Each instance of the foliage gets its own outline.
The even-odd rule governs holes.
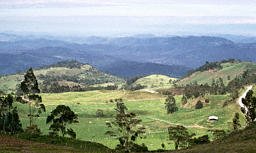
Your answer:
[[[233,120],[233,130],[235,131],[239,130],[239,129],[241,126],[239,118],[240,118],[239,115],[239,113],[235,113]]]
[[[21,122],[19,116],[18,112],[17,107],[13,107],[14,99],[12,95],[8,95],[4,97],[0,97],[0,131],[3,131],[4,133],[15,134],[23,131]]]
[[[89,65],[73,61],[64,61],[59,63],[44,67],[34,70],[34,73],[37,79],[39,88],[41,93],[55,93],[75,91],[101,90],[111,90],[116,89],[125,82],[124,79],[119,78],[115,76],[102,72],[95,68]],[[16,88],[20,89],[20,83],[23,79],[22,72],[14,75],[7,75],[0,78],[0,90],[1,90],[7,93],[16,92]]]
[[[207,84],[200,84],[200,85],[196,82],[189,84],[184,87],[184,97],[185,95],[188,99],[191,98],[196,98],[201,96],[205,96],[207,94],[219,95],[220,94],[226,94],[226,93],[228,90],[226,86],[225,86],[222,78],[216,78],[218,79],[213,79],[211,85]]]
[[[147,87],[140,84],[134,84],[130,85],[126,85],[125,88],[127,90],[135,91],[136,90],[145,89],[143,88]]]
[[[104,113],[102,109],[97,109],[96,113],[96,117],[103,117],[104,115]]]
[[[206,63],[202,66],[197,69],[197,71],[203,71],[213,69],[221,69],[222,68],[221,63],[222,62],[210,62],[206,61]]]
[[[253,96],[253,92],[251,89],[246,95],[246,97],[242,99],[242,103],[244,104],[245,108],[242,109],[243,114],[244,113],[248,124],[250,124],[254,122],[256,117],[256,97]]]
[[[231,93],[231,99],[234,100],[238,98],[239,97],[239,93],[238,90],[233,90]]]
[[[195,106],[195,109],[199,109],[203,108],[203,104],[200,100],[198,101],[197,102]]]
[[[135,146],[135,142],[138,137],[143,138],[139,136],[144,133],[145,133],[145,127],[139,124],[143,121],[140,119],[138,119],[136,114],[127,112],[128,109],[127,108],[123,102],[124,101],[117,101],[116,104],[116,113],[115,120],[112,122],[106,123],[108,127],[112,129],[112,130],[105,132],[109,135],[115,137],[119,140],[119,145],[117,145],[117,150],[127,152],[135,151],[134,148],[138,148]]]
[[[224,130],[216,129],[210,129],[212,130],[208,130],[212,132],[214,140],[219,140],[220,141],[224,139],[227,135],[227,134]]]
[[[193,141],[192,139],[193,144],[205,144],[210,143],[209,136],[208,135],[204,135],[202,136],[201,136],[197,138],[193,138]]]
[[[55,64],[53,64],[49,66],[43,67],[44,68],[59,67],[66,67],[71,69],[76,68],[81,68],[84,64],[74,60],[69,60],[65,61],[61,61]]]
[[[186,148],[190,146],[191,145],[191,141],[192,137],[196,134],[190,134],[187,129],[183,126],[179,125],[175,126],[170,126],[168,129],[169,140],[170,140],[174,141],[175,145],[175,150],[182,148]]]
[[[232,92],[234,91],[242,88],[243,86],[251,84],[256,83],[256,75],[255,71],[256,71],[255,69],[250,69],[245,71],[242,73],[243,74],[236,77],[231,81],[228,83],[227,88],[230,91],[228,92]]]
[[[24,132],[29,138],[36,137],[40,136],[42,133],[38,126],[35,124],[32,125],[27,127]]]
[[[78,123],[78,115],[73,112],[68,106],[62,105],[58,105],[51,113],[47,118],[46,123],[52,123],[49,128],[49,129],[53,131],[49,134],[54,135],[58,135],[59,132],[61,132],[63,137],[67,134],[72,138],[76,138],[76,134],[73,130],[72,128],[66,128],[67,124]]]
[[[165,107],[167,111],[167,114],[173,113],[177,111],[178,111],[178,107],[176,106],[176,102],[175,98],[171,95],[168,95],[168,96],[165,101]]]
[[[24,80],[23,80],[18,88],[18,89],[17,93],[19,97],[16,99],[23,103],[28,103],[29,105],[29,112],[28,116],[30,121],[28,126],[32,127],[34,123],[34,118],[38,118],[42,112],[46,112],[44,104],[42,103],[42,99],[40,95],[38,95],[40,92],[40,90],[38,86],[38,82],[36,76],[35,76],[32,68],[30,68],[26,73],[24,76]]]
[[[188,101],[186,96],[184,95],[183,94],[181,101],[182,101],[182,105],[188,104],[187,103]]]

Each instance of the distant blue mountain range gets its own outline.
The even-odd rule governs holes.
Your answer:
[[[244,61],[256,61],[256,44],[253,40],[247,39],[235,39],[238,41],[232,41],[228,39],[220,37],[200,36],[189,36],[185,37],[171,36],[162,37],[148,36],[142,37],[138,36],[130,37],[111,38],[93,37],[84,38],[77,43],[74,41],[60,39],[45,37],[19,36],[8,34],[0,34],[0,74],[6,74],[15,73],[18,71],[23,71],[29,67],[38,67],[55,63],[59,61],[68,60],[76,60],[85,63],[91,64],[101,70],[117,76],[128,78],[143,75],[155,74],[155,73],[167,75],[174,77],[179,77],[184,75],[190,70],[202,65],[207,61],[217,61],[225,59],[238,59]],[[245,40],[239,42],[238,40]]]

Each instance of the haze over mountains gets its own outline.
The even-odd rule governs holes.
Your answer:
[[[256,61],[256,42],[252,41],[253,39],[249,42],[245,43],[247,37],[227,37],[235,41],[220,37],[206,36],[166,36],[158,37],[150,35],[142,35],[126,37],[106,38],[108,37],[88,37],[77,39],[68,40],[63,38],[59,38],[34,36],[21,36],[12,34],[2,33],[0,35],[0,74],[6,74],[15,73],[18,71],[23,71],[29,67],[38,67],[55,63],[59,61],[68,60],[76,60],[85,63],[91,64],[101,70],[117,76],[128,78],[137,76],[153,74],[162,74],[174,77],[179,77],[184,75],[190,70],[202,65],[207,61],[217,61],[225,59],[238,59],[244,61]]]

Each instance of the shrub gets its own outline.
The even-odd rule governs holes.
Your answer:
[[[205,103],[209,103],[210,102],[209,99],[205,99]]]
[[[205,144],[210,142],[209,137],[208,135],[203,135],[203,136],[196,138],[195,138],[191,141],[193,141],[193,144]]]
[[[97,109],[96,113],[96,117],[103,117],[104,115],[103,110],[99,109]]]
[[[195,109],[199,109],[203,108],[203,104],[200,100],[196,103],[195,108]]]

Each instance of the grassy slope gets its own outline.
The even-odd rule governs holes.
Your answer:
[[[51,110],[59,104],[64,104],[70,106],[79,116],[80,123],[72,126],[77,132],[77,138],[83,140],[93,141],[101,143],[112,148],[116,145],[118,141],[104,134],[107,130],[105,123],[107,121],[111,121],[115,112],[114,110],[115,104],[110,102],[110,99],[123,98],[129,110],[138,114],[143,121],[143,123],[147,128],[146,139],[138,140],[138,143],[145,143],[151,150],[161,148],[161,143],[165,143],[167,145],[167,149],[171,149],[172,145],[168,145],[167,128],[170,124],[181,124],[186,126],[193,132],[197,133],[198,135],[209,134],[207,130],[210,128],[227,129],[231,127],[231,122],[235,112],[239,110],[238,106],[236,104],[232,104],[226,107],[222,107],[223,102],[227,99],[226,95],[209,96],[210,103],[200,110],[196,110],[193,108],[184,108],[180,106],[180,96],[176,97],[179,108],[179,111],[173,114],[167,115],[165,109],[164,102],[165,98],[161,95],[144,92],[118,91],[90,91],[86,92],[73,92],[58,94],[42,94],[43,101],[46,105],[47,113],[43,114],[37,121],[41,128],[44,134],[48,134],[48,125],[45,124],[46,115],[50,113]],[[19,104],[18,108],[22,115],[23,126],[26,127],[28,124],[27,116],[28,108],[26,105]],[[209,123],[207,119],[209,115],[216,115],[221,119],[215,123]],[[97,109],[101,109],[104,111],[105,117],[101,118],[96,117],[95,113]]]
[[[153,74],[155,75],[151,75],[138,79],[135,83],[135,84],[139,84],[143,86],[146,86],[146,88],[168,88],[172,87],[172,83],[171,85],[170,80],[177,80],[174,78],[172,78],[168,76],[157,74]]]
[[[245,62],[237,62],[233,63],[222,63],[223,68],[220,70],[214,70],[199,72],[201,71],[196,72],[185,78],[184,78],[177,83],[180,85],[189,84],[194,82],[198,82],[199,84],[203,84],[207,83],[210,84],[212,83],[212,79],[215,79],[220,77],[223,78],[225,84],[226,84],[237,76],[241,75],[245,70],[250,69],[256,69],[256,65],[255,63]],[[230,76],[230,80],[226,79],[229,77],[227,76]]]
[[[121,79],[111,75],[106,74],[97,70],[91,66],[86,64],[82,66],[80,67],[82,68],[72,68],[72,69],[65,67],[52,67],[35,70],[34,71],[39,83],[42,83],[43,79],[42,81],[38,76],[42,75],[45,76],[45,75],[57,78],[63,76],[63,75],[72,77],[82,79],[86,81],[94,80],[95,81],[100,82],[100,84],[96,84],[99,86],[108,82],[109,83],[121,84],[125,81]],[[24,74],[15,74],[17,75],[1,76],[0,77],[0,90],[6,92],[10,92],[10,91],[14,92],[16,88],[16,85],[21,82],[24,78],[23,77]],[[77,83],[71,81],[63,80],[59,83],[69,85],[76,85]],[[81,85],[88,85],[85,83],[81,83]]]
[[[191,149],[185,150],[168,152],[171,153],[255,153],[256,151],[256,145],[255,147],[256,141],[256,126],[251,126],[253,127],[249,127],[236,133],[234,133],[229,136],[224,140],[220,142],[214,142],[209,144],[201,145],[196,146]]]
[[[0,135],[0,142],[1,140],[0,147],[0,153],[18,153],[22,152],[31,153],[46,153],[44,152],[51,153],[100,153],[105,152],[103,153],[108,153],[112,152],[111,150],[104,146],[100,144],[88,142],[83,142],[83,147],[87,149],[80,149],[79,142],[77,146],[75,143],[71,144],[66,144],[70,146],[69,147],[68,146],[54,145],[43,143],[32,141],[25,140],[16,138],[12,136],[2,135]],[[46,140],[46,142],[49,141],[50,140]],[[75,146],[71,147],[73,144]]]

